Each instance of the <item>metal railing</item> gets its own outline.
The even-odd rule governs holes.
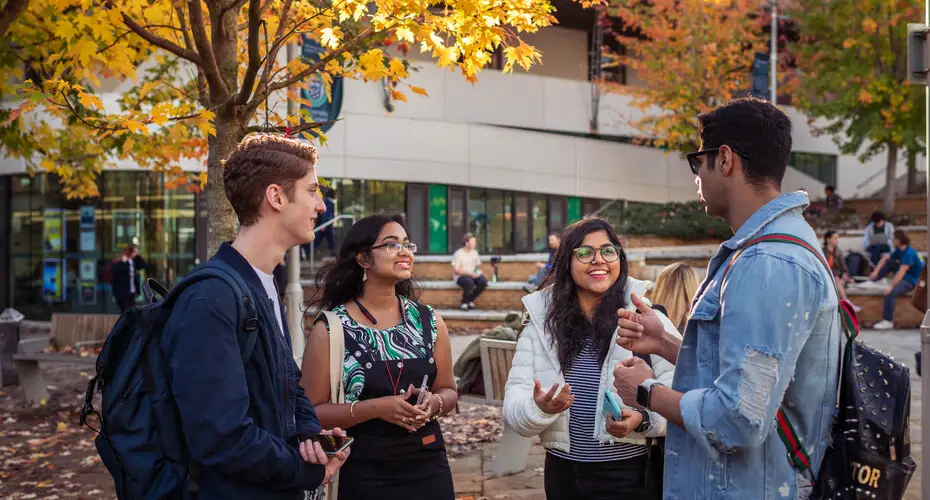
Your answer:
[[[356,218],[354,215],[348,215],[345,214],[341,215],[337,215],[332,219],[314,228],[314,233],[333,225],[342,220],[349,219],[354,225]],[[311,247],[308,257],[311,271],[313,270],[315,262],[315,254],[314,249],[315,248]]]

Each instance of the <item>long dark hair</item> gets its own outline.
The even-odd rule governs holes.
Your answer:
[[[617,322],[616,311],[625,306],[625,287],[628,275],[628,263],[618,235],[606,220],[596,217],[588,217],[563,229],[561,245],[554,255],[551,270],[542,286],[552,291],[546,319],[546,325],[558,354],[559,361],[563,371],[567,370],[584,347],[587,340],[591,337],[601,365],[606,358],[613,339],[611,333],[615,330]],[[571,274],[573,251],[580,246],[586,235],[603,230],[611,242],[619,247],[620,274],[616,282],[605,292],[597,306],[591,321],[585,316],[578,302],[577,288]]]
[[[834,230],[829,230],[824,234],[823,243],[824,248],[827,248],[829,241],[837,232]]]
[[[378,214],[361,219],[350,228],[343,241],[336,260],[324,266],[318,273],[315,280],[316,289],[311,304],[318,305],[324,310],[328,310],[348,302],[362,294],[364,269],[358,264],[357,257],[358,253],[370,253],[370,248],[375,245],[379,234],[385,225],[392,222],[398,223],[409,233],[405,218],[399,214]],[[413,280],[402,280],[395,285],[395,293],[415,301],[419,298],[419,290]]]

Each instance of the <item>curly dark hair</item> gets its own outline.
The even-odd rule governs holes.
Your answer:
[[[626,305],[625,287],[628,276],[628,263],[618,235],[606,220],[598,217],[587,217],[566,227],[562,233],[562,243],[554,255],[550,273],[542,286],[551,290],[551,295],[546,318],[546,327],[550,334],[563,371],[569,369],[589,338],[593,339],[593,343],[601,365],[606,359],[617,323],[616,311]],[[578,302],[576,285],[571,274],[571,267],[574,250],[580,246],[586,235],[603,230],[611,242],[620,248],[620,274],[617,280],[602,297],[595,310],[593,320],[586,317],[582,311]]]
[[[364,269],[358,264],[357,257],[359,253],[370,255],[370,248],[375,245],[380,232],[385,225],[391,222],[398,223],[409,233],[404,216],[399,214],[378,214],[361,219],[350,228],[343,241],[336,260],[324,266],[318,273],[315,279],[315,291],[310,302],[311,306],[318,305],[325,311],[346,303],[362,294]],[[419,297],[419,288],[413,280],[408,279],[398,282],[395,286],[395,294],[416,301]]]

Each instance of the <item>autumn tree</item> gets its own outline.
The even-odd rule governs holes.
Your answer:
[[[904,151],[912,165],[922,150],[925,112],[923,89],[906,84],[906,26],[908,22],[921,19],[923,5],[915,0],[863,0],[855,2],[822,2],[809,0],[800,2],[788,13],[797,24],[802,37],[790,49],[803,76],[796,92],[799,107],[813,120],[822,119],[827,122],[820,130],[831,135],[843,154],[856,154],[861,162],[883,152],[887,155],[885,183],[884,209],[890,213],[894,211],[896,168],[900,152]]]
[[[751,66],[754,52],[765,49],[766,40],[757,13],[760,2],[747,0],[608,0],[606,15],[620,19],[624,28],[614,35],[625,50],[620,54],[609,54],[612,64],[623,65],[634,71],[643,84],[639,86],[608,85],[610,91],[632,96],[631,106],[643,113],[644,117],[631,120],[631,125],[653,145],[681,152],[697,150],[699,143],[697,115],[733,98],[746,95],[751,87]]]
[[[495,50],[502,47],[507,72],[516,64],[526,68],[540,60],[540,53],[519,38],[520,32],[533,32],[554,22],[549,0],[502,0],[494,2],[447,0],[441,4],[412,0],[128,0],[33,0],[10,25],[7,44],[0,48],[0,96],[19,99],[17,108],[2,111],[0,139],[5,154],[24,159],[30,171],[59,174],[69,197],[97,196],[95,178],[103,169],[118,160],[129,160],[143,167],[170,174],[177,184],[190,181],[179,165],[186,158],[207,158],[207,173],[191,180],[197,188],[207,182],[208,245],[211,250],[234,232],[235,218],[223,194],[222,161],[247,133],[261,129],[294,134],[307,133],[319,126],[274,104],[288,98],[300,102],[299,88],[309,77],[320,77],[328,88],[335,77],[390,81],[394,99],[406,101],[406,91],[426,95],[428,91],[402,83],[408,76],[408,62],[385,51],[387,43],[431,54],[441,67],[456,68],[471,82],[490,61]],[[326,48],[319,61],[283,58],[282,49],[305,36]],[[102,102],[103,88],[118,88],[119,102]],[[262,126],[267,113],[270,128]]]

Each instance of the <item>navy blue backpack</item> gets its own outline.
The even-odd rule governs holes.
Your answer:
[[[247,363],[255,347],[258,336],[259,324],[254,300],[240,275],[223,262],[212,260],[195,270],[170,291],[153,280],[148,280],[143,288],[149,304],[131,308],[122,314],[106,340],[96,362],[96,374],[89,382],[79,422],[97,432],[95,444],[102,461],[113,477],[118,500],[158,498],[180,499],[190,498],[197,489],[197,464],[191,462],[181,430],[179,415],[172,396],[168,360],[160,346],[161,336],[176,301],[188,286],[205,279],[221,279],[230,286],[238,298],[238,334],[243,363]],[[100,412],[95,411],[93,401],[96,392],[102,392]],[[87,419],[93,415],[100,423],[96,429]],[[187,335],[207,335],[211,332],[185,332]]]

